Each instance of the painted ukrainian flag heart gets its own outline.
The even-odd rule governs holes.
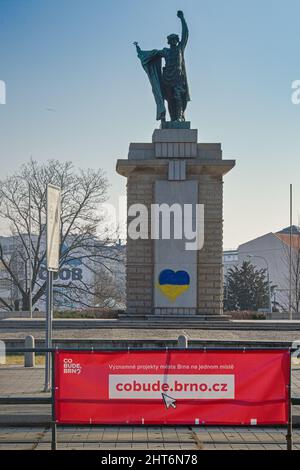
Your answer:
[[[173,302],[181,295],[190,287],[190,278],[189,274],[185,271],[181,270],[176,272],[170,269],[166,269],[160,272],[158,283],[157,286],[165,297],[172,302]]]

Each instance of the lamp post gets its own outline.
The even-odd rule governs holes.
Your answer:
[[[269,269],[268,260],[267,262],[266,258],[260,255],[252,255],[250,254],[247,256],[249,259],[254,258],[259,258],[263,259],[266,264],[267,270],[267,275],[268,289],[269,307],[269,313],[272,313],[272,309],[271,294],[270,282]]]
[[[53,308],[53,273],[59,271],[60,238],[61,197],[61,189],[58,187],[48,183],[47,188],[46,217],[46,250],[47,272],[47,301],[46,324],[45,345],[47,349],[52,348],[52,330]],[[44,391],[46,392],[50,390],[51,386],[51,353],[48,351],[45,357],[45,380]],[[54,364],[52,364],[52,369],[53,371]]]
[[[28,240],[29,244],[28,248],[29,256],[29,270],[28,268],[29,276],[29,306],[30,316],[31,320],[33,318],[32,305],[32,244],[31,223],[31,190],[30,181],[28,184],[29,208],[28,219]]]
[[[293,215],[293,186],[294,185],[290,184],[290,218],[289,239],[289,320],[293,320],[292,305],[292,243],[293,227],[292,223]]]

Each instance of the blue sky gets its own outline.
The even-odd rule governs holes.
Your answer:
[[[0,0],[0,79],[7,83],[7,105],[0,105],[0,149],[2,177],[12,172],[32,155],[37,160],[44,161],[53,158],[72,161],[79,166],[105,169],[110,181],[110,200],[116,203],[118,195],[125,194],[125,180],[114,172],[117,158],[126,158],[129,142],[150,142],[153,129],[158,126],[155,120],[155,106],[147,79],[136,56],[132,42],[137,40],[144,49],[161,48],[166,45],[166,36],[172,32],[180,32],[180,24],[176,14],[177,9],[183,9],[190,29],[190,37],[186,52],[186,61],[192,101],[188,106],[187,117],[199,131],[199,142],[222,142],[224,158],[237,158],[236,168],[224,178],[224,248],[230,248],[262,234],[289,225],[289,182],[294,184],[295,201],[294,222],[298,222],[300,197],[298,178],[300,167],[300,107],[291,103],[291,82],[300,78],[300,63],[299,28],[300,0],[188,0],[182,1],[109,0]]]

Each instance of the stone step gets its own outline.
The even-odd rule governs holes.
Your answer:
[[[184,315],[179,315],[175,314],[177,315],[146,315],[146,320],[152,322],[168,322],[173,321],[196,322],[222,322],[229,321],[229,317],[228,316],[214,315],[192,315],[188,316]]]
[[[192,314],[119,314],[118,317],[120,321],[139,321],[162,322],[179,321],[190,322],[220,322],[229,321],[230,317],[226,315],[214,315]]]
[[[63,321],[57,322],[55,319],[52,324],[54,329],[90,329],[113,328],[142,328],[146,329],[151,328],[174,328],[176,329],[186,327],[206,328],[214,325],[217,327],[226,326],[221,322],[193,322],[171,322],[163,321],[165,322],[156,321],[152,322],[146,320],[142,321],[127,321],[123,320],[118,322],[105,321],[89,323],[87,322],[76,323],[72,321]],[[8,329],[16,329],[20,330],[25,329],[45,329],[45,321],[0,321],[1,330]],[[228,326],[227,321],[226,324]]]
[[[254,330],[277,331],[300,331],[300,322],[260,321],[198,321],[187,321],[181,320],[177,322],[173,320],[172,321],[146,320],[133,321],[117,320],[81,319],[55,319],[53,322],[53,330],[70,329],[107,329],[111,328],[134,329],[178,329],[231,330]],[[45,330],[45,321],[36,319],[13,319],[9,320],[5,319],[0,321],[0,330],[11,329],[20,331],[25,330],[37,329],[41,330]]]

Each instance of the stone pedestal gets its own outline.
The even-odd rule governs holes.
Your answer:
[[[223,221],[222,217],[223,195],[222,191],[223,176],[235,166],[235,160],[222,160],[221,144],[197,143],[197,130],[186,128],[166,128],[154,130],[152,143],[130,143],[128,159],[117,161],[117,172],[127,178],[127,200],[128,208],[135,204],[143,204],[148,210],[148,238],[133,240],[128,236],[127,243],[127,314],[195,315],[212,316],[222,314],[223,293],[222,254]],[[165,203],[170,204],[204,204],[204,247],[198,251],[185,251],[183,240],[152,240],[151,235],[151,205]],[[180,284],[174,289],[170,284]],[[128,217],[129,224],[133,217]]]

